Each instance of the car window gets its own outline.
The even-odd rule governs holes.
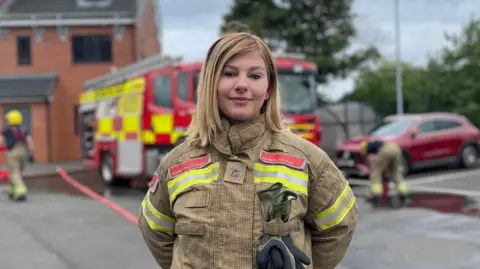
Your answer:
[[[409,120],[405,119],[406,120],[401,120],[387,121],[376,127],[370,132],[370,135],[375,136],[399,136],[403,134],[413,123],[413,120]]]
[[[428,133],[436,131],[436,129],[435,122],[432,120],[426,120],[428,121],[424,121],[418,126],[418,130],[421,132],[419,133]]]
[[[462,125],[461,123],[455,120],[449,119],[439,119],[438,121],[437,119],[435,123],[437,130],[445,130],[452,129],[458,127]]]

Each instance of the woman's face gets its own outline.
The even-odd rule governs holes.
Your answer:
[[[244,54],[240,54],[233,58],[227,63],[222,71],[217,90],[218,105],[221,112],[230,119],[236,121],[245,121],[253,118],[259,115],[263,102],[270,97],[271,91],[269,87],[267,69],[264,61],[259,52],[251,52]]]

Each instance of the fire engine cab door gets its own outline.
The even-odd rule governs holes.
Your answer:
[[[145,83],[143,78],[132,80],[125,83],[125,87],[134,87],[142,89],[127,91],[132,93],[123,95],[119,97],[118,102],[118,118],[117,118],[120,131],[117,134],[117,153],[118,151],[117,160],[116,171],[118,175],[131,176],[140,175],[143,171],[143,142],[141,138],[141,115],[143,108],[143,92]]]

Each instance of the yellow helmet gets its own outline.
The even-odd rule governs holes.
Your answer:
[[[361,142],[360,147],[360,152],[362,156],[365,156],[367,151],[368,142],[365,140]]]
[[[11,110],[6,114],[6,118],[9,125],[17,125],[22,123],[23,117],[21,113],[17,110]]]

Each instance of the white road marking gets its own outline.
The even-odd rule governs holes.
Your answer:
[[[417,178],[407,179],[407,183],[410,185],[415,185],[432,183],[445,181],[458,179],[462,178],[473,177],[479,177],[479,181],[480,179],[480,169],[474,169],[476,170],[472,170],[461,172],[452,172],[444,174],[441,174],[430,176],[421,177]],[[362,180],[363,179],[352,178],[347,179],[350,181],[357,182],[355,183],[361,185],[363,184],[359,182],[368,182],[368,179]]]

